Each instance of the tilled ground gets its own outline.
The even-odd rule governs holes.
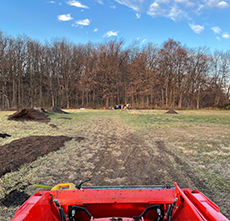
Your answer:
[[[174,181],[178,183],[180,187],[191,187],[199,190],[213,199],[215,198],[213,191],[199,175],[199,174],[188,162],[185,155],[177,155],[164,140],[147,131],[143,132],[134,131],[130,128],[122,123],[118,117],[99,117],[92,122],[83,122],[77,132],[78,138],[71,140],[61,149],[48,155],[38,159],[27,166],[21,168],[19,171],[7,174],[1,179],[1,186],[0,193],[3,198],[0,210],[0,220],[13,217],[17,204],[12,203],[12,206],[8,204],[3,204],[5,199],[10,199],[6,195],[16,191],[23,192],[25,196],[30,195],[37,191],[32,185],[38,183],[52,185],[59,183],[67,182],[78,183],[82,180],[90,177],[91,181],[85,185],[133,185],[168,184],[173,185]],[[6,180],[10,180],[12,184],[6,184]],[[224,215],[228,215],[226,211]]]

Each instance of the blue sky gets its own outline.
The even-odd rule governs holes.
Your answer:
[[[49,41],[53,38],[65,38],[76,43],[101,42],[108,39],[117,38],[123,38],[126,44],[130,44],[137,40],[142,44],[149,42],[160,45],[170,37],[190,47],[208,46],[212,50],[217,49],[227,51],[230,47],[230,0],[203,0],[199,1],[195,0],[78,0],[54,0],[50,1],[38,0],[0,0],[0,28],[4,33],[14,36],[25,34],[34,40],[42,42]]]

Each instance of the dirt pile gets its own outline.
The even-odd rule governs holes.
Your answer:
[[[50,111],[50,112],[64,114],[69,114],[66,112],[61,110],[60,108],[53,106]]]
[[[31,196],[23,192],[21,192],[17,190],[14,190],[12,191],[7,195],[4,198],[0,199],[0,204],[4,205],[6,207],[16,206],[20,206]]]
[[[13,114],[8,117],[8,120],[23,121],[33,121],[46,122],[46,123],[50,121],[50,118],[43,112],[36,110],[32,108],[22,108]]]
[[[45,111],[45,109],[41,107],[34,107],[33,109],[43,113],[47,113],[49,112]]]
[[[170,109],[164,114],[178,114],[175,110],[171,109]]]
[[[13,141],[11,143],[4,145],[0,147],[0,177],[8,172],[17,170],[20,166],[26,163],[30,163],[38,158],[38,157],[43,156],[53,151],[57,151],[60,147],[64,146],[64,142],[71,140],[72,138],[65,136],[30,136],[32,137],[27,137]]]

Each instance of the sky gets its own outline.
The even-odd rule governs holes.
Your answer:
[[[90,42],[96,43],[112,39],[124,39],[126,46],[136,41],[142,44],[150,42],[161,45],[170,38],[181,42],[181,44],[193,48],[202,46],[206,46],[213,50],[217,49],[225,51],[230,49],[230,0],[130,0],[48,0],[0,0],[0,30],[4,33],[15,37],[24,34],[33,39],[41,42],[50,41],[54,38],[65,38],[71,42],[84,44]]]

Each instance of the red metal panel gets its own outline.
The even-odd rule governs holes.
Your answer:
[[[32,221],[30,220],[36,221],[47,220],[52,221],[56,221],[60,220],[60,217],[58,209],[55,204],[50,202],[52,198],[49,193],[50,192],[47,192],[42,195],[38,193],[35,194],[26,201],[16,212],[15,217],[10,221]]]
[[[150,202],[155,204],[158,203],[172,203],[175,197],[175,189],[109,189],[111,190],[106,189],[94,190],[86,189],[84,190],[70,190],[52,191],[48,191],[48,192],[52,194],[54,198],[58,199],[60,204],[81,204],[110,203],[148,203]],[[47,191],[40,191],[41,194]]]

